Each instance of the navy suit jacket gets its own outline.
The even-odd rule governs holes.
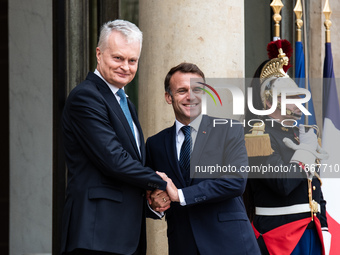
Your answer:
[[[140,150],[140,155],[133,135],[123,112],[113,93],[104,81],[93,73],[89,73],[86,79],[72,90],[66,102],[62,119],[66,160],[68,168],[66,198],[62,223],[62,243],[61,252],[68,252],[78,248],[122,254],[133,254],[140,242],[145,249],[145,189],[166,189],[166,183],[151,169],[144,166],[145,160],[145,151],[143,134],[133,104],[129,101],[129,107],[134,121],[139,131],[141,143]]]
[[[172,203],[170,208],[166,212],[166,218],[168,226],[167,231],[170,255],[186,255],[197,254],[197,249],[200,255],[223,254],[231,255],[236,254],[244,255],[248,254],[255,255],[260,253],[251,225],[246,214],[242,198],[246,183],[246,174],[239,171],[240,167],[248,165],[247,153],[245,148],[242,124],[231,127],[227,125],[218,125],[213,128],[213,117],[203,116],[198,132],[191,157],[191,168],[198,166],[228,166],[228,165],[237,167],[237,173],[223,174],[214,179],[195,177],[187,187],[182,176],[178,162],[176,146],[176,130],[175,125],[160,132],[147,140],[146,146],[147,150],[147,165],[155,170],[165,172],[173,181],[177,188],[182,189],[187,205],[182,207],[179,203]]]

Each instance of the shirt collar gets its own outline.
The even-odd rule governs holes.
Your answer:
[[[195,118],[189,125],[190,126],[197,132],[202,119],[202,114],[201,114]],[[176,134],[177,136],[179,132],[182,127],[185,126],[185,125],[180,122],[176,119],[175,123],[176,125]]]
[[[102,79],[109,87],[113,94],[117,96],[116,93],[118,92],[119,88],[114,85],[109,83],[105,80],[97,69],[95,69],[94,73]],[[124,90],[124,86],[122,89]],[[128,95],[125,96],[128,97]]]

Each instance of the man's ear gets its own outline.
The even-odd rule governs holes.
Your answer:
[[[272,105],[272,103],[268,100],[266,100],[266,109],[270,109]]]
[[[165,92],[165,99],[168,104],[172,104],[172,96],[169,94],[171,93]]]
[[[97,47],[96,50],[96,55],[97,63],[101,62],[100,61],[100,59],[101,51],[99,47]]]

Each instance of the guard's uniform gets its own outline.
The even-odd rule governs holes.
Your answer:
[[[298,144],[299,130],[295,127],[284,127],[279,123],[274,121],[272,122],[266,122],[265,131],[270,137],[271,146],[274,152],[270,156],[254,157],[249,157],[249,166],[258,166],[259,173],[255,174],[250,174],[249,183],[250,193],[252,196],[255,208],[255,214],[253,222],[254,230],[257,236],[260,247],[263,254],[291,254],[298,243],[301,239],[302,235],[308,231],[317,237],[316,242],[320,242],[322,249],[322,241],[321,228],[327,228],[327,224],[325,208],[326,203],[322,196],[320,179],[314,177],[310,186],[305,172],[299,164],[291,164],[290,161],[295,151],[287,147],[282,140],[286,137]],[[312,199],[318,203],[317,208],[312,220],[309,195],[309,189],[312,193]]]

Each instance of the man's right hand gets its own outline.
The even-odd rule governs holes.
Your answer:
[[[167,182],[167,184],[166,191],[167,191],[172,202],[180,202],[179,196],[178,194],[178,190],[177,188],[172,181],[165,173],[156,171],[156,172],[163,180]]]

